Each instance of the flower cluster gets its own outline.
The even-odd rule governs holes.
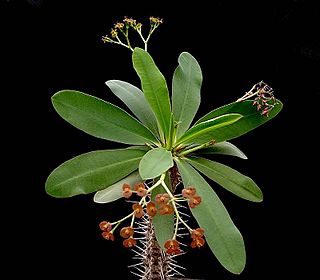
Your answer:
[[[255,96],[255,97],[253,101],[253,106],[256,106],[257,110],[262,113],[260,114],[267,117],[268,117],[271,110],[273,109],[277,102],[273,94],[274,92],[272,88],[264,82],[262,81],[253,86],[245,95],[237,100],[238,102],[246,100]]]
[[[142,33],[142,24],[134,19],[133,18],[125,17],[122,21],[115,24],[111,30],[110,35],[101,36],[104,43],[114,43],[125,47],[133,51],[133,48],[130,41],[129,36],[129,30],[132,29],[136,31],[140,37],[144,44],[144,49],[147,50],[147,46],[151,36],[158,26],[163,23],[163,20],[157,17],[149,17],[150,23],[150,28],[147,37],[144,37]],[[119,35],[123,35],[121,39]]]
[[[100,223],[99,226],[102,231],[102,237],[108,240],[114,241],[114,239],[115,239],[113,234],[112,227],[111,223],[104,221]]]
[[[201,197],[196,194],[196,188],[192,186],[183,189],[181,194],[173,195],[172,193],[165,183],[163,175],[155,184],[148,188],[147,184],[140,182],[136,183],[133,187],[126,183],[122,186],[122,193],[124,198],[128,199],[134,194],[140,197],[140,201],[132,204],[132,212],[125,217],[117,221],[112,223],[104,221],[99,224],[100,229],[103,231],[102,234],[103,238],[114,241],[115,238],[113,234],[116,228],[124,221],[131,218],[131,222],[130,226],[123,227],[120,231],[120,236],[124,238],[123,245],[128,248],[135,246],[137,242],[134,238],[134,229],[133,227],[135,219],[139,219],[146,215],[151,219],[156,215],[170,215],[175,214],[176,220],[175,230],[172,239],[166,241],[164,245],[168,254],[178,254],[182,251],[179,246],[179,242],[176,240],[178,228],[178,224],[182,223],[188,230],[192,239],[191,247],[194,248],[203,246],[205,242],[203,238],[204,230],[200,228],[193,229],[184,221],[179,213],[177,206],[179,202],[188,202],[189,208],[196,208],[201,202]],[[154,201],[151,200],[151,192],[160,185],[162,185],[166,192],[158,194],[154,197]]]
[[[187,199],[188,199],[190,208],[194,208],[201,203],[201,197],[197,195],[196,194],[196,189],[193,187],[190,187],[183,189],[182,194],[183,197]]]

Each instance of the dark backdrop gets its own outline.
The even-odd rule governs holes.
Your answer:
[[[123,201],[104,206],[94,204],[91,195],[59,200],[45,195],[44,183],[51,170],[69,158],[88,151],[122,146],[90,137],[72,127],[61,119],[52,108],[50,98],[56,91],[67,88],[83,91],[122,106],[103,83],[109,79],[121,79],[139,86],[139,81],[131,65],[130,52],[123,48],[101,42],[101,36],[108,33],[112,24],[127,14],[145,22],[150,15],[164,17],[164,23],[156,32],[150,43],[150,52],[170,85],[173,72],[177,64],[177,57],[184,50],[196,57],[202,67],[204,78],[199,116],[218,106],[234,101],[255,83],[263,79],[274,88],[276,97],[283,101],[284,109],[278,117],[262,127],[234,141],[247,155],[249,160],[221,158],[223,162],[252,177],[263,190],[265,199],[260,205],[240,200],[213,183],[212,185],[226,206],[245,239],[247,251],[247,267],[241,276],[233,276],[221,267],[207,248],[189,251],[180,261],[188,268],[186,276],[207,279],[254,279],[291,276],[301,272],[305,274],[310,270],[302,268],[302,261],[309,258],[305,254],[308,241],[313,242],[310,210],[307,200],[313,196],[315,185],[300,182],[306,162],[297,158],[307,153],[315,154],[309,128],[318,129],[314,123],[319,95],[318,71],[320,64],[320,44],[317,28],[320,14],[314,3],[305,1],[284,1],[266,5],[261,1],[257,4],[242,3],[235,5],[226,1],[216,1],[211,9],[199,3],[183,4],[177,9],[159,1],[145,5],[139,2],[102,1],[1,1],[1,34],[3,77],[3,85],[9,84],[10,90],[2,92],[2,112],[7,112],[2,122],[9,142],[3,149],[10,154],[7,163],[9,182],[2,187],[9,192],[3,199],[8,205],[3,213],[8,225],[4,231],[9,237],[10,250],[6,253],[8,263],[16,265],[11,274],[46,278],[46,275],[75,278],[90,272],[92,279],[110,279],[113,272],[118,273],[120,279],[127,279],[131,253],[120,246],[120,237],[114,244],[101,239],[98,224],[101,220],[119,217],[127,211]]]

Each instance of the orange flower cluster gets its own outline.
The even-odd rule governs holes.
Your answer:
[[[146,207],[147,214],[151,217],[154,217],[156,215],[157,211],[157,209],[155,203],[151,201],[151,202],[148,203]]]
[[[136,240],[133,238],[134,230],[132,227],[125,227],[120,230],[120,236],[126,239],[123,242],[123,246],[127,248],[130,248],[135,246],[136,244]]]
[[[170,239],[172,240],[167,240],[164,245],[164,246],[166,249],[166,253],[171,255],[175,255],[181,253],[181,251],[180,246],[178,241],[174,239]]]
[[[200,228],[196,228],[198,229],[191,230],[190,233],[192,240],[191,245],[190,243],[191,248],[199,248],[205,245],[205,241],[203,237],[204,235],[204,229]],[[179,242],[175,239],[170,239],[165,242],[164,246],[166,249],[166,253],[171,255],[175,255],[180,253],[183,251],[181,251]]]
[[[114,238],[115,239],[112,231],[112,227],[111,223],[110,223],[106,221],[102,221],[99,225],[99,226],[102,231],[102,237],[105,239],[109,240],[114,241]]]
[[[191,235],[192,240],[191,245],[192,248],[196,248],[196,247],[200,248],[201,247],[205,244],[205,240],[203,239],[204,233],[204,229],[200,228],[199,228],[192,230]]]
[[[129,184],[125,183],[122,188],[123,192],[122,191],[123,197],[125,197],[127,199],[131,197],[133,193],[136,193],[138,196],[143,197],[147,194],[147,190],[144,183],[143,182],[139,182],[134,185],[134,191],[132,191],[131,186]]]
[[[166,215],[173,214],[174,210],[174,208],[169,204],[170,198],[169,194],[165,193],[164,194],[160,194],[156,195],[155,200],[159,207],[159,213],[162,215]]]
[[[196,194],[196,190],[195,188],[190,186],[182,190],[182,196],[187,199],[189,200],[189,204],[188,202],[190,208],[194,208],[200,204],[201,202],[201,197],[197,195]]]

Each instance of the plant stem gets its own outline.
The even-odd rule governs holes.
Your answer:
[[[176,239],[178,229],[178,225],[179,221],[190,231],[192,230],[185,222],[181,217],[176,206],[175,199],[175,198],[165,183],[166,182],[162,182],[162,185],[163,187],[169,195],[172,201],[171,203],[172,203],[176,216],[177,220],[176,221],[175,229],[173,239]]]
[[[161,184],[162,184],[163,180],[164,182],[165,177],[165,173],[163,174],[162,174],[158,181],[151,187],[147,190],[147,193],[151,193],[150,192]]]
[[[111,223],[112,224],[110,225],[119,224],[123,221],[131,217],[134,213],[134,210],[133,212],[129,214],[123,218],[115,222]]]
[[[203,149],[213,145],[216,143],[215,140],[212,140],[208,142],[198,146],[188,149],[185,150],[180,153],[179,152],[179,156],[184,156],[200,149]]]

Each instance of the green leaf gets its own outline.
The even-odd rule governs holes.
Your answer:
[[[145,51],[140,48],[135,48],[133,54],[133,65],[135,70],[140,78],[144,94],[158,121],[158,123],[164,134],[166,137],[168,134],[168,130],[171,112],[169,94],[166,82],[164,77],[155,64],[152,58],[149,53]]]
[[[202,81],[202,74],[201,69],[196,59],[190,54],[186,52],[180,54],[178,59],[179,65],[175,71],[173,77],[172,100],[172,108],[175,119],[178,123],[177,130],[177,136],[178,138],[186,132],[190,125],[199,107],[200,103],[200,93]]]
[[[196,154],[202,155],[202,156],[214,154],[220,154],[233,156],[238,157],[242,159],[247,159],[246,155],[237,147],[233,144],[229,142],[220,142],[222,143],[217,143],[210,147],[202,149],[196,152]]]
[[[126,82],[121,81],[117,80],[110,80],[105,83],[115,95],[126,104],[126,105],[138,119],[156,135],[158,135],[157,121],[154,114],[145,98],[145,97],[142,91],[136,87]]]
[[[102,204],[107,203],[109,203],[119,199],[123,197],[123,190],[122,188],[125,183],[129,184],[133,187],[137,182],[141,182],[142,180],[140,176],[138,171],[132,173],[128,176],[121,180],[111,185],[104,189],[97,192],[94,196],[94,202]]]
[[[189,158],[188,160],[191,164],[194,167],[209,178],[217,183],[229,191],[238,196],[244,199],[254,202],[260,202],[263,200],[263,196],[262,192],[252,179],[229,167],[217,162],[206,159],[200,158]]]
[[[96,137],[109,140],[127,144],[134,144],[142,145],[148,142],[158,142],[154,136],[149,130],[123,110],[110,103],[104,101],[95,97],[77,91],[67,90],[56,93],[52,98],[53,106],[61,117],[77,128],[87,133]]]
[[[281,102],[277,99],[277,103],[271,111],[268,117],[261,115],[252,104],[253,101],[249,100],[240,102],[236,102],[223,106],[212,111],[197,121],[196,124],[203,122],[221,115],[232,113],[238,113],[244,116],[243,118],[237,122],[227,127],[222,127],[216,130],[216,134],[215,138],[216,142],[220,142],[236,138],[244,134],[265,123],[275,117],[281,110],[283,106]]]
[[[176,145],[183,143],[184,144],[203,144],[216,139],[217,135],[217,130],[222,127],[228,127],[235,122],[236,122],[243,116],[239,114],[230,113],[230,114],[222,115],[209,120],[199,123],[191,128],[177,141]]]
[[[159,176],[165,172],[170,168],[173,166],[173,161],[171,152],[163,148],[159,147],[151,150],[146,153],[141,160],[139,166],[139,171],[141,178],[145,180],[155,178]]]
[[[161,248],[165,251],[164,245],[167,240],[172,239],[174,231],[174,215],[164,215],[156,214],[152,219],[152,223],[154,227],[156,238]],[[161,194],[166,193],[165,189],[160,184],[159,186],[155,188],[152,192],[151,198],[154,202],[156,194]],[[168,187],[171,188],[171,183],[169,177],[168,171],[167,174],[165,178],[165,182]]]
[[[48,194],[55,197],[69,197],[81,194],[86,194],[106,188],[108,186],[113,184],[123,178],[137,169],[140,161],[146,152],[141,150],[127,149],[119,149],[115,150],[107,150],[95,151],[83,154],[67,161],[55,169],[48,177],[45,187]]]
[[[182,178],[184,186],[195,186],[197,193],[201,196],[202,200],[201,204],[195,208],[190,210],[201,228],[202,227],[205,231],[205,238],[211,250],[218,260],[226,269],[235,274],[240,274],[243,270],[245,266],[246,258],[244,242],[240,232],[233,223],[228,213],[220,199],[200,174],[187,163],[182,160],[177,160],[176,162]]]

